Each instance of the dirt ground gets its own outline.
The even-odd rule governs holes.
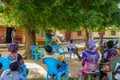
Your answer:
[[[78,70],[80,69],[81,65],[81,61],[80,61],[76,58],[70,60],[69,56],[68,58],[67,56],[65,59],[66,62],[67,60],[69,67],[69,77],[77,77]],[[39,73],[37,68],[30,68],[29,71],[27,78],[36,78],[43,77],[43,75],[40,74],[40,71]],[[38,62],[34,62],[31,58],[31,60],[25,60],[24,59],[25,63],[30,63],[34,65],[34,64],[38,64],[40,66],[46,71],[47,71],[46,65],[42,63],[42,59],[38,59],[40,60]],[[7,57],[8,53],[7,48],[0,48],[0,52],[3,57]],[[22,49],[19,49],[18,53],[19,52],[22,56],[24,52],[24,48],[20,48]],[[65,54],[68,55],[68,54],[69,53]],[[45,77],[46,74],[44,74]]]

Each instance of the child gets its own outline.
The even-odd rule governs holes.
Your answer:
[[[0,80],[25,80],[25,77],[20,74],[19,73],[18,71],[20,66],[18,62],[16,61],[12,61],[9,66],[10,68],[10,70],[8,71],[3,72],[1,76],[1,79]]]

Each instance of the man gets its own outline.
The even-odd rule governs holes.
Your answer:
[[[81,58],[78,52],[78,48],[76,46],[73,42],[73,40],[70,40],[70,42],[67,46],[68,50],[72,49],[70,50],[75,54],[75,56],[76,54],[79,59],[80,61],[81,59]]]

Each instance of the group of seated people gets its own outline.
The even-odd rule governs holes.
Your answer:
[[[3,69],[4,65],[3,65],[1,61],[0,63],[0,68],[1,72],[0,70],[1,75],[0,80],[26,80],[25,76],[19,73],[23,71],[22,64],[23,66],[24,62],[21,55],[17,52],[18,50],[18,46],[19,48],[18,44],[14,43],[13,43],[9,45],[8,49],[9,53],[7,58],[5,59],[9,59],[7,60],[11,62],[7,65],[9,65],[9,69],[5,70]],[[2,57],[1,55],[0,57]]]
[[[100,59],[100,55],[96,49],[95,48],[96,44],[95,41],[91,40],[90,39],[87,43],[87,47],[86,50],[82,52],[82,56],[81,58],[77,51],[79,49],[74,45],[72,45],[73,41],[71,39],[69,46],[68,44],[69,49],[70,47],[75,54],[76,54],[80,61],[81,59],[82,61],[82,66],[78,72],[78,77],[82,78],[86,77],[85,76],[84,72],[87,71],[95,71],[99,70],[99,75],[100,80],[102,80],[103,77],[107,75],[104,71],[101,70],[103,69],[98,69],[98,64],[101,63],[109,63],[117,54],[116,50],[113,48],[114,44],[112,40],[108,41],[106,44],[106,48],[102,51],[101,56],[101,60],[98,59]],[[23,75],[19,74],[20,68],[21,65],[25,63],[24,62],[21,55],[17,52],[18,50],[18,45],[14,43],[12,44],[10,44],[9,48],[8,46],[8,51],[10,52],[7,58],[10,62],[10,66],[9,64],[10,69],[3,72],[2,72],[0,80],[25,80]],[[46,45],[45,48],[46,53],[47,51],[47,56],[44,57],[53,57],[59,60],[64,63],[65,63],[65,61],[63,57],[64,56],[59,55],[55,55],[53,50],[51,46],[50,45]],[[58,70],[60,70],[60,71],[65,68],[62,67],[61,69],[60,65],[57,66]],[[0,67],[2,70],[2,66],[3,66],[0,62]],[[75,48],[72,49],[71,47],[71,46]]]
[[[91,71],[92,70],[93,72],[97,71],[99,75],[98,75],[100,80],[103,80],[101,79],[107,76],[107,73],[103,71],[102,67],[98,68],[99,67],[99,63],[102,63],[109,64],[109,63],[113,58],[114,60],[114,58],[117,54],[116,50],[114,48],[114,44],[112,40],[107,41],[106,46],[103,50],[101,54],[99,53],[97,49],[95,49],[96,45],[95,41],[91,40],[90,39],[87,43],[87,47],[86,50],[82,52],[82,56],[79,55],[78,50],[78,49],[75,44],[74,45],[72,40],[71,40],[67,47],[72,50],[72,51],[76,56],[77,54],[78,59],[81,60],[82,60],[82,66],[78,72],[78,77],[83,78],[85,78],[85,74],[83,74],[87,71]],[[52,48],[51,46],[47,45],[45,48],[45,50],[49,53],[54,54],[54,52],[52,52]],[[50,48],[47,47],[51,47],[51,50],[51,51],[48,51],[47,48],[50,49]],[[62,60],[64,63],[66,62],[62,59]],[[56,58],[59,60],[59,59],[57,56]]]
[[[93,72],[97,71],[99,75],[98,75],[100,80],[103,80],[101,79],[107,76],[107,73],[103,71],[105,70],[102,69],[102,67],[98,68],[100,63],[110,64],[108,63],[113,59],[114,59],[115,56],[117,56],[117,53],[114,47],[114,44],[112,40],[107,41],[106,43],[106,47],[104,48],[103,49],[100,54],[99,52],[96,48],[95,50],[96,45],[95,41],[91,40],[90,39],[87,43],[87,47],[86,50],[82,52],[82,56],[79,55],[78,50],[78,49],[74,43],[73,45],[73,41],[72,39],[68,45],[67,44],[68,50],[71,49],[74,54],[77,55],[78,59],[81,60],[82,60],[82,66],[78,72],[78,77],[83,78],[85,78],[85,74],[83,74],[87,71],[93,71]],[[48,45],[45,47],[45,49],[46,51],[51,54],[54,54],[53,50],[52,52],[52,47]],[[65,63],[64,59],[62,59],[59,57],[61,56],[57,57],[59,56],[55,57],[59,60],[61,59],[61,61]]]
[[[82,66],[78,73],[78,75],[80,78],[84,78],[85,76],[85,72],[87,71],[91,71],[96,72],[94,71],[98,72],[99,76],[98,74],[100,80],[103,80],[101,79],[107,76],[108,76],[106,71],[104,71],[103,66],[104,65],[98,65],[102,63],[103,64],[109,64],[111,60],[113,60],[117,54],[115,47],[114,49],[114,44],[112,40],[107,41],[106,46],[101,52],[100,54],[97,49],[94,48],[96,45],[94,41],[93,40],[89,40],[87,43],[87,49],[83,52],[82,53]]]

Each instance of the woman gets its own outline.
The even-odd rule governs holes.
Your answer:
[[[29,70],[27,68],[26,67],[24,61],[22,57],[18,52],[18,48],[19,48],[18,44],[14,43],[12,44],[10,44],[8,48],[9,53],[10,52],[7,58],[8,60],[13,61],[17,61],[18,62],[20,66],[19,70],[21,71],[19,72],[23,72],[25,68],[26,69],[28,70],[25,71],[27,71],[25,74],[25,78],[27,75]]]
[[[99,54],[98,54],[97,50],[94,49],[95,45],[96,45],[94,41],[93,40],[89,40],[87,43],[87,50],[85,50],[82,54],[82,67],[78,73],[78,75],[80,78],[84,78],[85,76],[84,77],[84,72],[89,71],[93,71],[97,70],[98,64],[99,63],[97,63],[99,58]]]
[[[117,54],[116,50],[113,48],[114,44],[115,43],[111,40],[110,39],[107,43],[107,47],[106,48],[103,52],[101,58],[101,63],[107,63],[108,64]],[[103,71],[102,70],[101,71],[102,67],[100,67],[100,72],[101,76],[100,74],[100,80],[105,76],[107,76],[107,74]]]
[[[24,64],[23,58],[22,57],[18,52],[18,48],[19,48],[18,44],[14,43],[12,44],[10,44],[8,48],[9,53],[10,52],[8,56],[8,60],[12,61],[16,60],[20,65]]]

